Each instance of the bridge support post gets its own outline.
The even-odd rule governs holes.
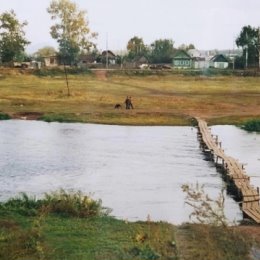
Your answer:
[[[257,192],[259,196],[259,187],[257,187]]]

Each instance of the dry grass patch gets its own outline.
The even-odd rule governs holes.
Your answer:
[[[64,114],[71,113],[80,114],[80,121],[119,124],[164,124],[169,125],[182,122],[187,123],[186,116],[200,116],[213,122],[222,122],[221,118],[229,118],[229,123],[243,123],[243,118],[260,117],[260,79],[251,77],[244,78],[231,76],[210,78],[204,77],[192,77],[168,74],[160,75],[135,76],[121,75],[108,73],[105,80],[92,74],[84,75],[69,75],[69,82],[72,95],[68,98],[65,81],[62,75],[55,77],[39,77],[31,75],[14,75],[1,78],[0,97],[0,112],[11,114],[23,112],[32,112]],[[135,109],[131,116],[125,114],[126,110],[114,111],[114,105],[119,102],[124,108],[124,101],[127,95],[131,95]],[[177,121],[176,118],[184,118]],[[144,117],[144,113],[149,116]]]

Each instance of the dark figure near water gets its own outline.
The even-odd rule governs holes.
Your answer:
[[[131,99],[132,98],[127,96],[126,100],[125,101],[126,109],[131,109],[129,108],[133,109],[133,105]]]
[[[130,100],[129,105],[131,109],[134,109],[131,98],[131,97],[130,95],[129,100]]]

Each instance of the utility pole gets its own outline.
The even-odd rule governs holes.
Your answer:
[[[120,67],[122,70],[123,66],[123,51],[120,51],[120,58],[121,62]]]
[[[245,54],[245,69],[249,68],[248,67],[248,45],[249,47],[248,39],[248,35],[246,31],[246,41],[247,45],[246,43],[245,48],[246,53]]]
[[[258,27],[258,40],[257,44],[258,56],[258,68],[260,71],[260,27]]]
[[[108,69],[108,34],[106,34],[106,69]]]
[[[245,67],[247,70],[248,66],[248,45],[246,45],[245,50],[246,51],[245,56],[245,60],[246,58],[245,63]]]
[[[67,90],[67,95],[68,97],[72,94],[70,94],[70,90],[68,78],[68,75],[66,67],[66,60],[69,56],[68,45],[67,46],[68,42],[68,32],[66,26],[65,27],[64,31],[65,29],[66,41],[66,51],[65,55],[66,54],[64,58],[63,56],[64,61],[63,59],[64,70],[66,82]],[[71,66],[71,62],[70,60],[70,64]]]
[[[235,53],[235,39],[233,39],[233,56],[232,61],[233,59],[233,65],[232,63],[233,67],[232,65],[233,68],[233,72],[235,69],[235,56],[236,58]]]

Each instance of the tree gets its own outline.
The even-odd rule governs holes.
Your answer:
[[[258,30],[249,25],[243,27],[239,35],[236,40],[236,45],[243,48],[243,57],[246,64],[245,63],[245,67],[247,67],[247,65],[255,65],[258,59]]]
[[[16,15],[12,9],[10,12],[5,12],[0,15],[0,55],[2,62],[18,61],[19,60],[23,59],[24,56],[25,46],[29,44],[30,43],[25,37],[25,33],[23,29],[27,24],[27,22],[25,21],[21,23],[19,21],[16,16]]]
[[[172,61],[172,57],[174,50],[174,42],[170,39],[160,39],[151,44],[152,49],[151,52],[151,58],[152,62],[157,63],[171,63]]]
[[[132,60],[132,59],[140,57],[147,54],[148,50],[143,41],[143,39],[136,36],[135,36],[129,40],[127,44],[128,56],[128,58]]]
[[[195,49],[195,45],[191,43],[187,46],[187,50],[194,49]]]
[[[35,58],[40,60],[44,57],[46,57],[56,55],[57,52],[56,52],[55,48],[54,48],[50,46],[46,46],[46,47],[41,48],[37,50],[38,51],[34,53],[34,56],[37,57]]]
[[[178,47],[178,49],[187,51],[191,49],[195,49],[195,48],[194,44],[189,43],[191,44],[188,45],[182,44]]]
[[[59,45],[59,52],[61,60],[65,63],[70,65],[75,63],[80,52],[85,52],[90,50],[95,44],[91,41],[96,38],[97,34],[90,31],[89,25],[88,21],[86,17],[87,12],[83,10],[78,10],[77,4],[68,0],[53,0],[47,10],[50,15],[52,20],[57,20],[57,23],[51,27],[51,34],[52,38],[56,39]]]

